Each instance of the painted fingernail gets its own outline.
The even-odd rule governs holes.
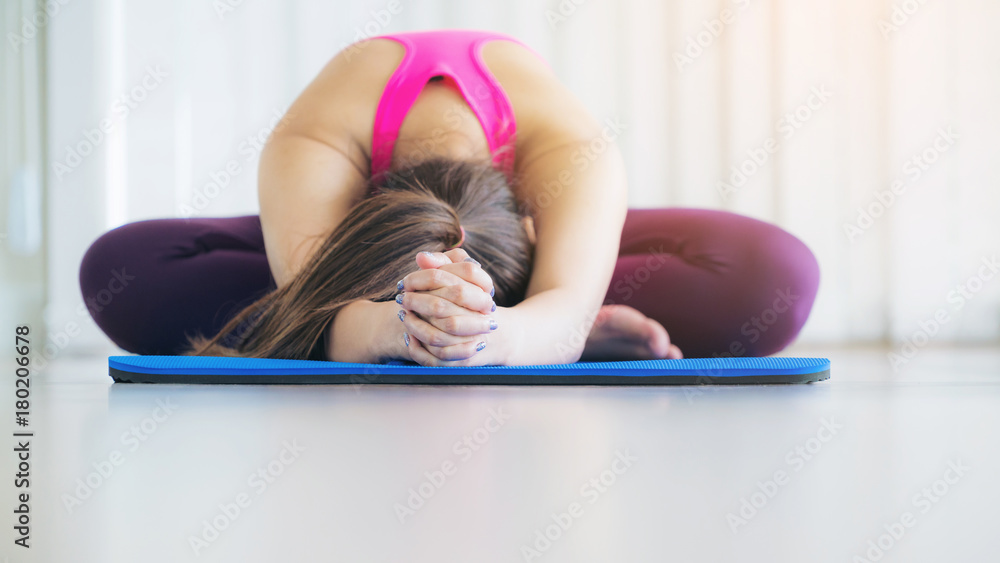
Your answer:
[[[398,304],[402,304],[403,300],[403,296],[401,293],[396,295],[395,300],[397,303]]]
[[[477,265],[477,266],[481,266],[480,262],[471,257],[468,257],[464,259],[464,261],[469,262],[471,262]]]
[[[405,344],[408,348],[410,342],[410,338],[407,332],[403,334]]]
[[[420,253],[432,258],[434,257],[434,254],[428,251],[421,251]]]
[[[490,331],[495,330],[498,328],[498,324],[496,320],[492,319],[490,319],[489,323]]]
[[[406,312],[405,310],[400,310],[397,315],[401,322],[402,320],[403,322]]]
[[[486,345],[485,341],[480,341],[477,345],[476,350],[477,352],[483,350],[486,346]]]
[[[490,293],[491,298],[494,297],[495,293],[495,287],[492,287]]]
[[[496,306],[495,301],[493,304],[492,302],[491,312],[494,312],[496,310]]]
[[[402,279],[397,282],[397,286],[396,286],[398,291],[403,291],[404,289],[404,283]]]

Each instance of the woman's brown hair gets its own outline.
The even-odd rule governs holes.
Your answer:
[[[239,312],[211,339],[200,335],[189,337],[187,355],[326,360],[324,332],[342,306],[356,300],[385,301],[395,299],[397,281],[418,268],[414,256],[420,251],[442,252],[458,243],[461,237],[460,225],[466,232],[461,248],[479,262],[495,283],[494,301],[500,306],[512,306],[525,298],[534,251],[522,221],[528,210],[516,199],[505,175],[487,163],[433,159],[386,174],[368,184],[369,196],[355,205],[288,285],[268,293]]]

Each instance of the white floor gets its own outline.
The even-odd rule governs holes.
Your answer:
[[[720,562],[731,561],[858,562],[1000,561],[1000,349],[925,349],[896,374],[882,349],[814,349],[798,347],[783,354],[832,358],[832,380],[812,385],[699,388],[304,386],[208,386],[111,384],[105,358],[60,358],[33,384],[31,556],[7,538],[1,551],[12,562],[353,561],[622,561]],[[4,454],[2,528],[11,535],[14,461]],[[8,421],[9,399],[3,399],[3,419]]]

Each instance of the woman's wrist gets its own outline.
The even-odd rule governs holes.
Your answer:
[[[340,309],[326,332],[327,356],[330,361],[361,363],[378,363],[387,353],[385,332],[390,325],[386,322],[386,313],[393,313],[386,307],[387,303],[357,300],[349,303]]]
[[[399,305],[393,301],[377,302],[358,300],[345,305],[337,314],[327,332],[327,354],[330,361],[365,363],[381,363],[393,359],[407,360],[411,357],[403,336],[407,329],[399,320],[398,313]],[[511,365],[516,364],[524,333],[519,322],[520,314],[513,308],[499,307],[489,316],[497,321],[498,327],[496,331],[482,335],[488,346],[476,355],[487,357],[489,365]]]
[[[489,350],[489,365],[517,365],[524,332],[520,323],[518,311],[513,307],[498,307],[490,316],[497,321],[498,329],[488,335],[487,347],[484,351]]]
[[[512,348],[509,365],[561,364],[579,361],[594,318],[585,308],[581,307],[572,294],[561,289],[549,289],[536,294],[505,310],[512,319],[515,334],[509,335]]]
[[[398,316],[399,306],[395,301],[387,301],[383,302],[369,302],[371,306],[367,309],[372,322],[369,326],[372,330],[368,337],[369,338],[371,354],[373,358],[371,363],[383,363],[389,360],[400,359],[406,360],[410,359],[404,339],[405,327]]]

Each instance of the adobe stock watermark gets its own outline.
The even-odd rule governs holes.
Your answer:
[[[762,333],[766,333],[778,320],[782,314],[786,313],[801,296],[793,292],[790,287],[775,290],[776,296],[770,307],[762,310],[760,316],[753,316],[741,326],[741,334],[747,337],[747,342],[751,344],[756,343],[761,337]],[[729,352],[734,356],[739,356],[745,354],[745,348],[741,341],[735,341],[730,345]]]
[[[248,316],[249,322],[245,320],[239,324],[235,331],[219,342],[225,344],[225,346],[236,349],[240,348],[249,338],[265,319],[266,315],[256,310]]]
[[[112,268],[106,286],[84,300],[76,309],[76,316],[80,319],[92,320],[93,315],[100,312],[113,301],[115,297],[126,289],[136,276],[129,274],[126,265],[120,269]],[[71,341],[81,334],[82,326],[75,320],[68,320],[61,329],[48,331],[45,344],[39,347],[35,347],[30,362],[40,371],[57,358],[61,352],[67,348]]]
[[[877,22],[878,28],[884,39],[888,40],[891,35],[897,32],[910,21],[910,19],[929,0],[902,0],[904,1],[894,3],[888,17],[880,18]]]
[[[156,406],[149,415],[122,433],[120,437],[120,442],[126,449],[125,453],[117,449],[111,451],[106,459],[90,462],[94,470],[83,477],[75,480],[76,488],[71,492],[65,492],[61,495],[61,499],[68,514],[72,514],[86,500],[92,497],[95,491],[113,476],[117,468],[123,464],[127,458],[126,453],[133,453],[155,433],[163,423],[167,421],[177,408],[168,396],[166,399],[156,399]]]
[[[621,298],[622,301],[629,301],[633,296],[635,291],[639,290],[643,285],[651,279],[653,272],[660,270],[667,261],[669,254],[664,251],[663,244],[661,244],[657,247],[650,246],[647,250],[647,254],[644,263],[638,267],[632,272],[626,274],[612,286],[612,291]],[[611,302],[607,304],[615,304]]]
[[[355,395],[360,394],[365,385],[370,384],[378,380],[383,371],[379,366],[382,364],[367,364],[362,374],[352,374],[349,379],[355,391]]]
[[[873,192],[873,199],[866,206],[857,208],[858,214],[854,222],[844,222],[843,227],[845,235],[852,244],[874,225],[875,220],[883,216],[894,204],[899,196],[903,195],[909,186],[917,182],[930,167],[952,148],[959,137],[950,126],[938,130],[936,136],[926,148],[905,161],[902,170],[908,181],[898,180],[894,181],[889,189]]]
[[[554,10],[550,8],[545,10],[544,15],[549,27],[553,30],[570,19],[576,13],[578,9],[588,2],[588,0],[559,0]]]
[[[403,12],[404,6],[400,0],[390,0],[383,8],[369,11],[370,19],[360,26],[356,26],[353,41],[348,44],[342,44],[338,50],[344,54],[346,62],[350,62],[355,55],[361,52],[360,43],[365,40],[382,34],[394,17]]]
[[[188,535],[188,543],[195,556],[200,556],[203,550],[219,539],[221,533],[230,527],[252,504],[253,500],[263,494],[299,457],[307,449],[294,439],[290,443],[284,440],[281,451],[273,459],[250,474],[246,480],[247,486],[254,493],[242,491],[235,495],[232,501],[217,504],[218,511],[209,519],[203,519],[201,532],[197,535]]]
[[[736,22],[740,13],[749,6],[751,0],[733,0],[737,10],[726,8],[722,9],[717,17],[702,22],[703,29],[694,34],[687,37],[683,49],[674,51],[672,57],[679,72],[683,72],[684,68],[694,63],[706,50],[710,48],[728,27]]]
[[[790,286],[783,289],[776,289],[774,299],[770,306],[762,310],[759,315],[752,315],[741,327],[741,332],[746,338],[733,340],[725,352],[711,354],[713,358],[725,358],[742,357],[748,353],[747,344],[754,344],[772,327],[776,324],[781,316],[789,311],[795,303],[802,297],[793,291]],[[726,365],[720,361],[719,367],[700,369],[696,379],[696,386],[683,388],[688,404],[693,404],[694,398],[705,393],[698,385],[717,383],[717,378],[722,372]],[[711,387],[712,391],[718,391],[718,387]]]
[[[569,155],[570,166],[560,171],[554,179],[543,182],[541,191],[535,198],[534,204],[539,210],[547,207],[566,190],[576,179],[574,171],[578,173],[586,171],[589,167],[611,148],[627,127],[616,117],[605,119],[601,133],[576,149]]]
[[[765,508],[778,492],[790,482],[791,476],[800,472],[807,463],[816,457],[826,444],[832,440],[844,426],[835,422],[835,417],[831,416],[828,421],[825,417],[819,420],[820,426],[814,435],[800,445],[797,445],[786,453],[784,460],[790,471],[783,468],[776,470],[770,478],[762,482],[757,480],[755,491],[739,499],[739,507],[736,511],[727,513],[726,520],[733,534],[738,534],[740,527],[746,527],[750,521]]]
[[[242,164],[239,158],[231,158],[220,168],[209,174],[209,181],[200,187],[195,189],[189,203],[179,204],[178,215],[183,218],[188,218],[199,215],[205,209],[226,190],[235,179],[241,175],[244,170],[257,161],[267,141],[272,134],[281,130],[288,125],[295,115],[283,112],[279,109],[275,108],[272,112],[269,123],[246,137],[237,147],[237,154],[242,157]]]
[[[894,547],[903,539],[909,529],[913,528],[917,522],[916,514],[907,509],[894,521],[883,525],[876,538],[867,541],[867,549],[863,555],[854,555],[851,563],[873,563],[879,561]],[[938,504],[966,474],[971,468],[963,464],[960,458],[948,463],[948,467],[941,477],[922,489],[911,497],[911,503],[914,509],[919,509],[919,514],[925,514]]]
[[[652,278],[654,272],[660,270],[667,261],[668,254],[664,251],[663,244],[658,247],[648,246],[646,260],[632,272],[624,275],[622,279],[612,285],[612,291],[622,297],[622,301],[630,300],[635,291],[639,289]],[[595,310],[591,310],[586,313],[581,321],[574,326],[566,341],[561,341],[556,344],[556,350],[564,363],[570,362],[577,357],[577,352],[584,350],[591,331],[601,315],[604,307],[622,304],[606,298],[602,306]]]
[[[601,315],[601,311],[605,306],[624,305],[633,297],[634,293],[652,278],[654,273],[662,268],[671,254],[665,251],[662,243],[657,247],[649,246],[644,263],[635,268],[632,272],[626,274],[609,288],[616,296],[621,297],[621,302],[606,298],[602,306],[595,310],[588,311],[583,317],[582,321],[576,324],[565,341],[561,341],[556,344],[556,350],[563,363],[574,361],[577,352],[584,349],[591,331]]]
[[[15,54],[19,54],[22,46],[26,45],[37,37],[40,31],[49,24],[51,20],[61,12],[63,7],[69,4],[71,0],[47,0],[38,3],[41,9],[36,9],[31,15],[22,17],[18,34],[11,32],[6,33],[8,42]]]
[[[212,7],[220,21],[223,21],[226,17],[244,4],[246,0],[213,0]]]
[[[918,328],[909,336],[904,338],[898,352],[888,352],[887,358],[894,372],[898,373],[899,369],[915,357],[921,349],[929,343],[951,319],[949,311],[945,306],[937,309],[931,317],[917,322]],[[982,257],[977,272],[962,283],[950,290],[946,296],[946,302],[952,305],[951,310],[956,313],[962,310],[983,288],[986,283],[994,278],[1000,270],[1000,262],[995,254],[989,257]]]
[[[440,147],[446,143],[449,135],[460,130],[462,124],[469,120],[474,120],[477,128],[481,127],[475,115],[469,111],[464,112],[456,108],[452,107],[442,112],[441,116],[444,126],[435,127],[425,136],[410,143],[399,143],[393,157],[398,160],[400,168],[416,165],[429,158],[440,157]],[[493,93],[485,86],[480,83],[466,93],[481,103],[492,103]]]
[[[601,309],[606,305],[614,305],[614,302],[609,302],[596,309],[589,309],[583,316],[582,320],[575,325],[568,337],[566,341],[559,341],[556,345],[556,350],[561,359],[561,363],[571,363],[577,360],[585,349],[587,340],[598,318],[601,314]]]
[[[619,477],[627,472],[638,459],[625,448],[624,452],[617,450],[608,468],[586,482],[579,489],[580,500],[575,500],[569,503],[564,511],[550,514],[551,523],[535,530],[532,540],[520,546],[521,555],[527,563],[539,558],[543,555],[560,539],[568,532],[576,520],[584,515],[584,505],[582,500],[586,500],[588,505],[593,505],[616,484]]]
[[[474,455],[478,451],[489,442],[493,434],[499,431],[511,417],[509,413],[505,413],[501,406],[495,410],[491,408],[488,411],[489,415],[482,424],[470,433],[464,435],[452,445],[452,451],[459,459],[458,463],[450,459],[444,460],[438,468],[424,472],[424,479],[415,487],[410,488],[405,502],[396,502],[393,506],[394,513],[400,524],[404,524],[407,518],[412,517],[456,474],[461,464],[467,463]]]
[[[775,122],[774,127],[776,134],[765,139],[759,146],[748,149],[744,159],[731,167],[728,179],[728,183],[724,180],[717,182],[717,190],[724,201],[740,191],[754,175],[769,162],[771,158],[781,147],[778,137],[786,141],[790,139],[821,109],[826,105],[832,96],[824,84],[812,87],[806,101],[798,106],[792,111],[786,113]]]
[[[53,166],[53,172],[57,180],[61,180],[80,166],[86,158],[101,146],[111,132],[128,118],[130,114],[158,88],[169,74],[158,65],[146,65],[145,73],[138,83],[127,92],[118,96],[111,105],[111,115],[100,120],[95,128],[81,130],[80,140],[65,147],[65,154],[62,161],[54,161]]]

